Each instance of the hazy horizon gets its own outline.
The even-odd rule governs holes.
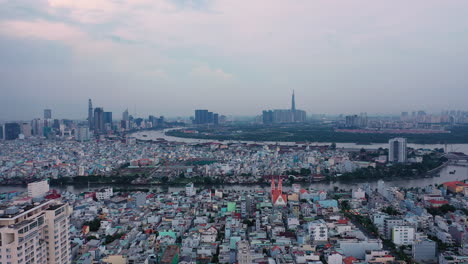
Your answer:
[[[468,53],[468,2],[460,0],[371,1],[365,0],[346,2],[335,0],[299,1],[261,0],[257,1],[201,0],[24,0],[0,0],[0,77],[1,81],[0,120],[29,120],[43,115],[43,109],[52,108],[54,117],[85,120],[87,113],[88,98],[93,98],[93,106],[112,112],[116,120],[127,107],[132,114],[135,108],[139,116],[160,115],[171,117],[193,115],[193,109],[204,109],[232,116],[255,116],[265,109],[290,108],[292,89],[296,94],[296,107],[312,114],[356,114],[363,112],[396,115],[403,111],[423,110],[436,113],[442,110],[466,110]]]

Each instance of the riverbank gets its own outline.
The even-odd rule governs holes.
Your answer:
[[[279,145],[292,146],[300,144],[305,144],[306,142],[300,143],[293,141],[260,141],[238,140],[227,140],[205,139],[199,139],[186,137],[186,138],[171,136],[166,133],[175,129],[182,129],[180,128],[171,128],[169,129],[154,131],[139,131],[130,135],[140,141],[158,141],[162,139],[167,141],[191,144],[202,143],[209,143],[211,142],[224,144],[237,143],[253,144],[272,145]],[[414,149],[444,149],[445,152],[459,152],[468,153],[468,144],[419,144],[409,143],[407,146]],[[345,142],[339,143],[335,143],[337,149],[350,150],[358,150],[363,148],[366,149],[373,150],[381,148],[385,149],[388,148],[388,143],[371,143],[367,140],[370,144],[362,145],[359,143]],[[332,142],[321,142],[312,140],[306,143],[311,146],[328,146],[334,143]]]
[[[441,169],[440,173],[440,177],[436,177],[412,179],[382,179],[392,186],[407,188],[425,187],[431,185],[438,185],[450,181],[463,181],[468,179],[468,167],[464,167],[449,165]],[[131,190],[135,190],[139,188],[143,188],[158,191],[170,191],[174,192],[182,190],[185,188],[185,184],[175,185],[171,184],[163,185],[153,185],[149,184],[141,185],[128,185],[104,183],[100,184],[90,183],[89,185],[85,183],[86,184],[64,185],[54,185],[50,188],[62,191],[66,191],[74,193],[79,193],[90,190],[94,190],[100,188],[110,186],[117,188],[125,188]],[[311,187],[317,189],[332,190],[336,187],[343,189],[349,189],[358,187],[362,187],[367,184],[373,188],[377,186],[377,180],[361,180],[363,181],[343,182],[325,182],[299,183],[303,188],[307,188]],[[224,184],[220,185],[210,185],[211,186],[219,186],[220,189],[241,191],[242,190],[268,189],[270,184],[265,183],[263,184],[248,184],[244,185],[240,184],[234,184],[228,185]],[[0,186],[0,192],[19,191],[27,191],[27,185],[13,185],[11,186]],[[288,184],[283,187],[287,192],[292,187]],[[208,185],[202,184],[195,184],[198,189]],[[448,172],[456,170],[456,171],[453,175]]]
[[[360,144],[366,144],[370,142],[379,143],[386,143],[390,139],[396,137],[406,137],[409,143],[424,144],[454,144],[461,143],[468,144],[468,126],[459,126],[451,127],[449,131],[426,133],[405,133],[403,129],[398,133],[394,131],[383,132],[382,130],[370,131],[370,130],[365,133],[353,133],[345,131],[337,130],[332,126],[327,125],[309,124],[296,124],[294,125],[276,125],[272,126],[254,125],[239,125],[211,127],[197,127],[189,128],[190,132],[186,134],[185,129],[175,129],[167,132],[167,135],[177,137],[214,140],[228,140],[267,141],[290,142],[335,142],[339,143],[354,142]]]

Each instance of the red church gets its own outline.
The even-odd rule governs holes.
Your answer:
[[[282,180],[280,177],[278,181],[278,186],[276,189],[275,181],[272,177],[271,184],[271,190],[272,202],[273,206],[285,206],[287,203],[287,195],[282,193]]]

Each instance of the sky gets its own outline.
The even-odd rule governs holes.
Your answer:
[[[468,110],[468,0],[351,0],[53,0],[0,0],[0,120],[26,120],[42,116],[43,109],[51,108],[56,118],[86,119],[88,98],[92,98],[94,106],[99,106],[119,117],[126,108],[138,115],[190,116],[197,107],[228,115],[259,115],[263,109],[290,108],[292,89],[296,95],[296,107],[310,113],[348,114],[361,112],[376,113],[393,113],[423,109],[430,112],[451,109]]]

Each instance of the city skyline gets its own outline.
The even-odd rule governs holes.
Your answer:
[[[8,118],[2,119],[0,116],[0,122],[5,122],[28,121],[32,119],[47,119],[45,112],[50,112],[50,116],[54,115],[51,119],[66,120],[64,119],[79,121],[87,121],[89,127],[92,127],[94,122],[94,117],[92,112],[94,111],[92,99],[88,97],[87,111],[84,115],[85,111],[81,111],[82,113],[78,114],[79,118],[74,118],[74,115],[68,116],[63,113],[58,113],[52,108],[42,109],[43,115],[37,113],[30,117],[15,119]],[[340,113],[309,113],[308,119],[320,116],[337,117],[346,117],[350,115],[360,114],[364,113],[372,117],[405,117],[402,115],[408,115],[422,113],[432,115],[438,115],[444,112],[455,112],[466,111],[462,109],[453,109],[450,108],[438,110],[440,111],[429,112],[424,109],[402,109],[398,112],[388,113],[375,113],[363,111],[359,113],[344,112]],[[105,108],[107,113],[118,115],[127,113],[135,118],[147,118],[154,115],[156,112],[138,113],[136,108],[132,109],[127,107],[122,107],[112,111],[108,111],[108,108],[99,105],[95,108]],[[187,113],[179,115],[164,115],[164,112],[156,113],[157,115],[161,115],[173,119],[188,119],[197,117],[192,112],[197,109],[192,109]],[[238,118],[242,119],[247,118],[257,118],[262,116],[262,112],[243,115],[237,115],[233,113],[223,113],[223,115],[234,118]],[[295,98],[296,98],[294,90],[292,92],[289,109],[296,109]],[[276,110],[281,110],[280,107],[269,107],[269,109]],[[125,120],[121,117],[114,120]],[[93,122],[90,122],[90,117]]]
[[[0,43],[2,90],[0,101],[0,120],[30,119],[45,109],[52,108],[56,117],[78,119],[87,118],[82,112],[83,104],[90,96],[99,105],[113,112],[136,108],[142,116],[159,113],[169,116],[187,116],[195,109],[205,108],[241,116],[252,116],[267,108],[284,108],[290,104],[283,99],[294,89],[297,95],[296,104],[309,113],[398,113],[403,109],[424,109],[433,113],[447,108],[464,109],[468,81],[465,73],[468,41],[465,32],[467,3],[463,1],[418,1],[410,3],[399,1],[380,3],[369,1],[346,3],[331,1],[296,2],[264,1],[250,3],[223,1],[97,1],[42,0],[26,2],[2,0],[0,18]]]
[[[199,264],[221,263],[238,264],[468,264],[468,74],[468,0],[377,1],[373,0],[252,0],[0,0],[0,264]]]

